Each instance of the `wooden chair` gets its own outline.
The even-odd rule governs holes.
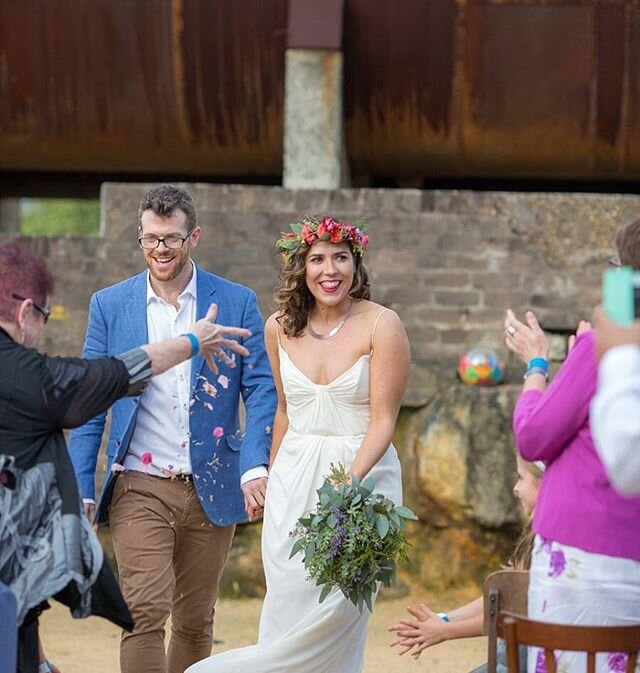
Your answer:
[[[640,648],[640,624],[624,626],[591,626],[565,625],[535,621],[513,614],[502,612],[499,617],[498,631],[502,633],[507,645],[507,660],[509,673],[520,673],[518,650],[519,645],[535,646],[544,649],[547,673],[556,673],[557,668],[554,650],[567,650],[587,653],[587,673],[595,673],[596,653],[606,653],[615,652],[626,653],[628,657],[625,673],[634,673]]]
[[[486,579],[484,585],[484,632],[488,636],[487,673],[496,673],[497,655],[498,622],[499,611],[505,611],[523,615],[527,615],[527,597],[529,578],[529,571],[513,570],[502,570],[490,574]]]

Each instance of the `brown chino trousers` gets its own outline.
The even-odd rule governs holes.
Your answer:
[[[128,471],[120,474],[116,483],[109,512],[111,533],[118,565],[120,585],[135,621],[134,632],[122,634],[120,654],[121,673],[183,673],[188,666],[210,655],[212,649],[214,608],[220,580],[236,526],[219,527],[211,524],[201,506],[192,482],[154,477],[140,472]],[[165,655],[165,623],[170,614],[172,618],[170,643]]]

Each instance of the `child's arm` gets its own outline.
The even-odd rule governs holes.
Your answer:
[[[472,618],[476,618],[479,616],[482,620],[484,616],[484,600],[482,596],[448,613],[448,615],[450,622],[458,621]]]
[[[392,648],[397,645],[401,648],[398,654],[402,655],[413,649],[412,655],[416,660],[425,648],[449,640],[483,635],[483,599],[479,598],[449,613],[449,621],[444,621],[425,604],[420,604],[417,608],[407,607],[408,611],[416,620],[402,620],[396,624],[390,626],[387,630],[397,633],[397,639],[391,643]]]

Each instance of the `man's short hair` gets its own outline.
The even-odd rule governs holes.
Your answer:
[[[636,270],[640,270],[640,219],[637,219],[618,230],[616,237],[616,245],[620,261],[622,265],[633,267]]]
[[[54,290],[54,279],[46,264],[44,258],[32,252],[26,247],[15,242],[11,242],[0,246],[0,319],[7,321],[13,321],[20,302],[11,297],[13,292],[29,299],[43,307]]]
[[[197,225],[197,213],[195,204],[191,195],[185,190],[169,184],[163,184],[149,191],[141,200],[138,212],[138,229],[141,230],[141,218],[143,213],[147,210],[151,210],[157,215],[163,217],[170,217],[176,209],[182,210],[186,214],[187,232],[191,232]]]

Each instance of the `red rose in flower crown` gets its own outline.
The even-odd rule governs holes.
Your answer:
[[[366,224],[361,218],[352,224],[348,224],[327,216],[321,219],[311,216],[305,216],[301,221],[290,225],[291,232],[282,232],[281,236],[276,243],[276,252],[282,254],[290,262],[301,247],[310,247],[317,241],[329,241],[333,243],[348,242],[353,253],[362,257],[369,242],[369,237],[365,234]]]

